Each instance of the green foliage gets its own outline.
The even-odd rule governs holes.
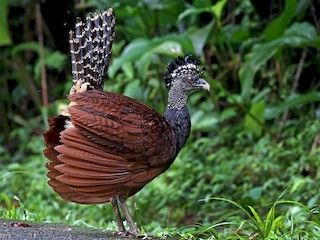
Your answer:
[[[265,114],[265,118],[268,119],[273,119],[277,117],[286,110],[291,108],[295,108],[299,109],[302,106],[307,103],[311,103],[318,102],[320,101],[320,96],[319,92],[309,92],[311,93],[303,94],[296,94],[289,96],[281,103],[280,103],[276,106],[266,109]]]
[[[0,4],[0,23],[1,21],[0,28],[0,46],[7,45],[8,45],[11,43],[11,39],[8,32],[7,14],[8,6],[8,0],[2,0]]]
[[[132,42],[126,46],[122,53],[120,57],[115,59],[113,63],[109,69],[110,77],[114,77],[116,72],[118,71],[120,67],[127,63],[137,62],[138,73],[140,73],[140,77],[144,79],[147,77],[147,70],[150,65],[151,58],[152,54],[156,54],[158,53],[176,57],[182,54],[182,49],[184,49],[192,51],[192,44],[188,41],[183,40],[187,38],[181,38],[181,36],[175,35],[166,35],[166,36],[155,39],[150,40],[146,39],[138,39]]]
[[[264,122],[265,103],[263,102],[257,102],[259,103],[254,103],[251,107],[249,111],[249,114],[246,114],[244,122],[244,126],[251,132],[257,136],[261,136],[262,132],[262,125]]]
[[[271,207],[267,212],[265,219],[263,219],[256,209],[250,206],[244,207],[238,203],[228,199],[216,197],[218,198],[213,198],[213,200],[225,202],[234,206],[240,210],[240,213],[244,214],[246,219],[241,223],[238,229],[234,230],[230,229],[227,233],[219,230],[221,227],[226,228],[226,224],[232,226],[235,222],[224,222],[224,224],[216,224],[212,226],[201,226],[196,230],[194,232],[195,239],[200,239],[196,237],[201,235],[201,239],[247,239],[248,234],[250,239],[307,239],[317,239],[319,232],[319,218],[306,206],[298,202],[277,199],[277,201],[273,203]],[[291,213],[286,216],[278,215],[276,208],[279,208],[283,205],[288,206],[292,205],[291,209]],[[305,220],[309,217],[313,220]]]
[[[190,2],[165,0],[161,1],[91,1],[82,1],[79,7],[95,7],[101,9],[112,4],[117,16],[117,36],[113,51],[113,58],[105,85],[105,90],[121,93],[144,102],[162,113],[166,104],[166,92],[162,79],[167,63],[177,56],[191,53],[198,56],[208,68],[204,77],[211,85],[211,93],[197,93],[189,97],[189,108],[192,119],[192,133],[187,143],[170,169],[156,179],[128,201],[140,227],[158,237],[173,237],[189,239],[315,239],[319,234],[319,196],[320,166],[319,74],[320,24],[318,18],[312,15],[314,6],[308,1],[287,0],[277,13],[265,20],[252,4],[260,1],[235,1],[234,5],[224,0],[218,1],[213,5],[209,1],[195,0]],[[51,104],[47,109],[40,101],[45,93],[41,92],[39,46],[36,41],[21,35],[13,46],[6,46],[0,54],[0,112],[4,114],[0,119],[0,217],[41,221],[65,222],[70,224],[115,229],[111,205],[85,206],[64,202],[47,184],[43,140],[41,134],[47,127],[46,117],[58,114],[60,108],[69,103],[64,98],[71,86],[71,72],[67,55],[56,50],[49,33],[45,32],[46,46],[44,50],[49,87],[48,94]],[[8,26],[22,25],[27,15],[16,19]],[[26,1],[22,4],[15,3],[14,8],[27,8],[33,1]],[[2,33],[7,25],[4,21],[0,28],[0,45],[3,40]],[[0,4],[0,17],[7,10]]]
[[[285,6],[284,10],[277,19],[276,19],[265,28],[264,33],[264,37],[269,41],[271,41],[282,36],[287,27],[289,26],[294,17],[296,13],[297,5],[297,1],[295,0],[286,0],[285,2]]]
[[[255,45],[251,53],[248,55],[245,63],[239,72],[239,77],[242,85],[242,89],[241,94],[244,100],[249,100],[254,79],[256,72],[261,69],[262,66],[266,64],[267,61],[286,46],[295,47],[306,47],[311,46],[319,49],[320,45],[320,38],[317,36],[315,27],[307,23],[295,23],[284,32],[283,36],[271,41],[264,43]]]
[[[177,160],[166,174],[155,180],[151,186],[146,186],[145,190],[151,188],[154,192],[144,191],[139,192],[139,204],[144,204],[144,200],[150,206],[157,209],[157,213],[164,217],[151,217],[146,219],[173,218],[179,216],[183,222],[192,213],[194,218],[201,222],[212,221],[226,214],[226,207],[218,208],[209,202],[210,197],[214,196],[233,197],[240,204],[254,206],[266,205],[274,201],[275,196],[280,196],[284,189],[289,188],[284,197],[297,201],[308,202],[310,208],[319,200],[317,177],[303,176],[303,174],[311,174],[311,169],[318,168],[319,151],[312,153],[306,150],[316,136],[320,122],[314,123],[309,122],[301,126],[300,130],[292,127],[285,134],[285,140],[278,143],[274,142],[270,135],[266,135],[257,141],[253,138],[249,138],[239,132],[239,128],[221,130],[215,137],[197,139],[183,149]],[[156,206],[153,199],[164,199],[169,194],[171,202],[168,207],[168,202],[158,201]],[[204,199],[203,203],[196,203],[200,199]],[[294,125],[301,125],[302,121]],[[304,130],[305,125],[310,126]],[[295,186],[299,182],[299,186]]]
[[[204,12],[208,12],[212,14],[216,17],[218,21],[220,21],[223,11],[222,11],[226,3],[226,0],[220,0],[214,5],[201,8],[197,8],[195,7],[186,9],[185,11],[180,14],[178,18],[178,22],[180,22],[185,18],[188,16],[193,15],[199,15],[199,14]]]
[[[61,71],[64,64],[65,64],[66,60],[66,56],[58,51],[53,52],[48,49],[45,49],[45,63],[47,67],[55,69],[59,71]],[[39,56],[39,44],[36,42],[23,42],[25,43],[21,43],[16,46],[12,48],[11,53],[13,55],[29,50],[29,51],[33,51],[37,53]],[[34,64],[35,64],[34,69],[34,76],[36,79],[40,79],[40,73],[41,63],[39,58]]]

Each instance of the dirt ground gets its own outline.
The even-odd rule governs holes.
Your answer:
[[[84,228],[72,226],[67,226],[63,224],[43,223],[27,222],[23,221],[9,220],[0,219],[0,239],[13,240],[77,240],[95,240],[118,239],[135,239],[133,238],[120,238],[115,236],[113,232],[98,229],[88,228]]]

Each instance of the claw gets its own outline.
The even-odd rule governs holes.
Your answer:
[[[128,231],[118,231],[120,232],[115,232],[115,237],[126,238],[136,238],[139,234],[140,233],[135,233]]]

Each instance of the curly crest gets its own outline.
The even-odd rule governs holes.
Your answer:
[[[180,56],[170,63],[168,64],[166,74],[165,72],[164,78],[166,85],[167,89],[171,87],[172,83],[179,75],[186,74],[195,74],[201,76],[206,68],[200,68],[201,63],[199,59],[195,59],[192,55],[188,55],[184,57]]]

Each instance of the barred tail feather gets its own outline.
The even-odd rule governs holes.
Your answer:
[[[112,44],[115,37],[115,33],[114,29],[115,25],[115,17],[112,9],[108,9],[102,13],[98,13],[88,16],[84,22],[78,19],[75,27],[75,31],[70,31],[70,48],[72,67],[73,81],[74,85],[70,92],[72,93],[82,91],[89,89],[103,89],[104,77],[105,77],[112,52]]]

